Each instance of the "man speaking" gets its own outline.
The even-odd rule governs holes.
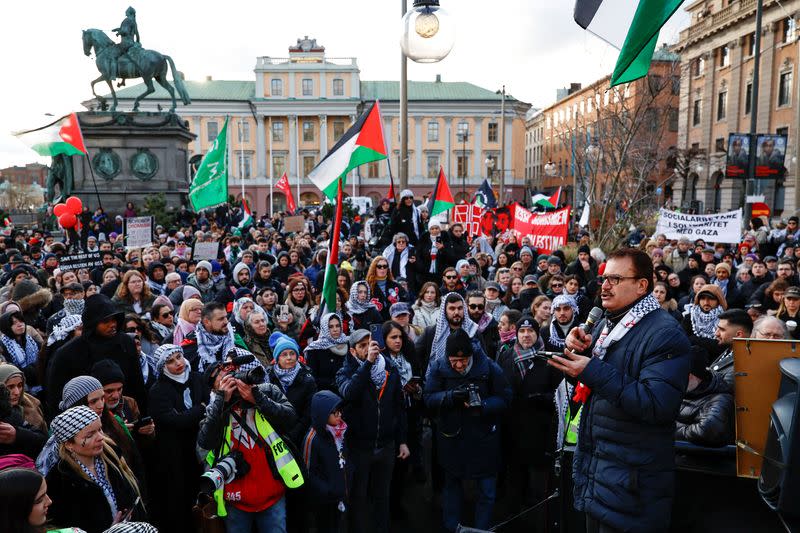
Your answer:
[[[626,248],[610,253],[602,278],[601,297],[606,316],[590,335],[575,327],[566,338],[565,357],[554,356],[549,363],[578,381],[574,400],[583,403],[574,462],[574,497],[576,509],[586,513],[587,533],[620,531],[639,532],[665,531],[669,528],[674,479],[673,441],[675,421],[687,383],[690,366],[690,344],[680,325],[659,304],[651,294],[653,287],[653,266],[651,260],[642,250]]]

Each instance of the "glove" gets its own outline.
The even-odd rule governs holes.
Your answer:
[[[455,405],[460,405],[469,400],[469,393],[466,386],[463,385],[451,391],[451,397]]]

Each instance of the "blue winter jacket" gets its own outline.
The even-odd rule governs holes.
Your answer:
[[[648,532],[665,531],[669,528],[674,479],[673,443],[675,423],[687,383],[690,366],[690,344],[682,328],[668,312],[660,309],[648,314],[619,341],[609,347],[604,359],[593,358],[577,378],[592,389],[582,413],[573,470],[575,508],[622,532]],[[602,327],[602,323],[594,330],[597,337]]]

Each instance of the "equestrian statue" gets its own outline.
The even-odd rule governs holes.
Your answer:
[[[113,30],[120,38],[120,43],[116,43],[101,30],[97,29],[83,30],[83,52],[88,57],[94,49],[96,67],[101,75],[91,83],[92,92],[103,108],[107,108],[106,99],[95,92],[95,84],[105,80],[114,99],[110,111],[117,111],[117,97],[112,83],[117,79],[121,79],[118,87],[125,85],[125,79],[142,78],[147,89],[134,100],[133,111],[137,111],[141,100],[155,91],[153,83],[154,78],[170,95],[173,102],[169,112],[174,112],[176,108],[176,90],[184,105],[189,105],[191,101],[180,74],[176,69],[171,57],[152,50],[145,49],[141,46],[135,8],[129,7],[126,11],[126,16],[119,27]],[[171,69],[175,88],[167,81],[167,73]]]

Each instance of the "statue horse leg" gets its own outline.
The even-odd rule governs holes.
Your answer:
[[[147,76],[142,78],[147,88],[143,93],[136,98],[134,102],[133,111],[138,111],[139,106],[141,100],[145,98],[146,96],[156,91],[153,85],[153,81],[152,77]]]
[[[101,76],[91,82],[91,89],[93,94],[97,99],[103,109],[107,108],[107,103],[106,99],[102,96],[98,95],[95,91],[95,84],[101,81],[108,81],[103,73]]]
[[[155,76],[156,81],[168,92],[170,96],[172,101],[172,105],[169,111],[170,113],[174,113],[176,109],[177,104],[176,100],[175,91],[172,86],[168,81],[167,76],[167,64],[164,60]]]

